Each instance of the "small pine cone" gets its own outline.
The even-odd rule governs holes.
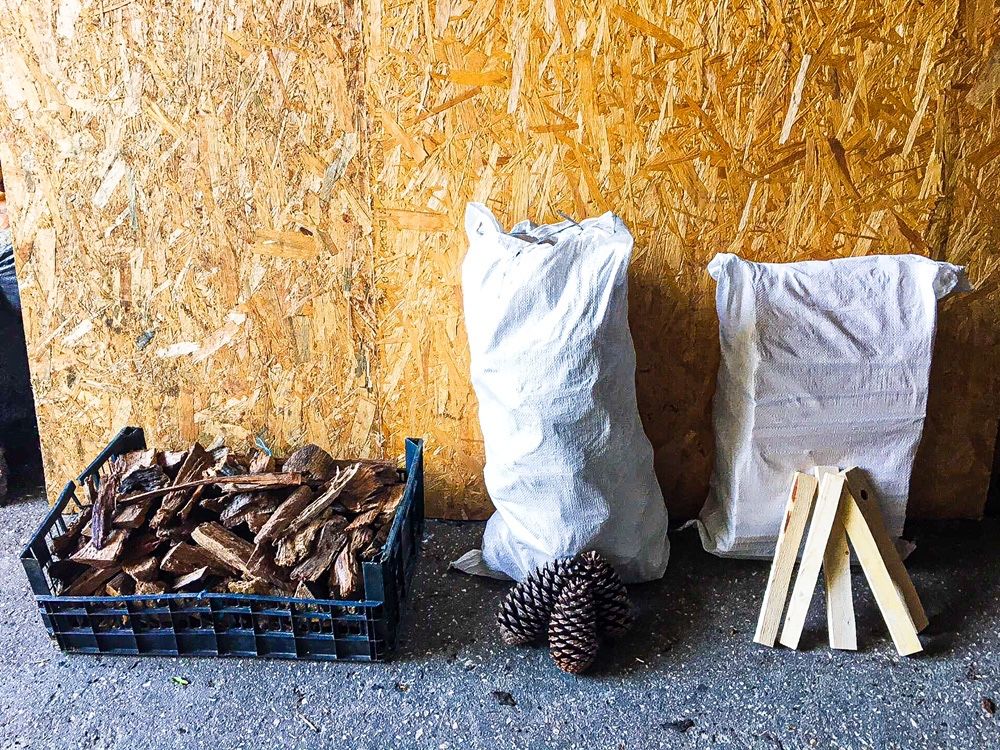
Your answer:
[[[598,620],[598,627],[601,634],[613,638],[622,636],[634,625],[634,613],[624,584],[610,564],[598,552],[590,551],[579,556],[579,565],[582,575],[592,584]]]
[[[555,663],[561,670],[573,674],[579,674],[587,670],[592,664],[596,656],[599,646],[597,634],[597,619],[592,588],[588,582],[578,577],[566,584],[556,603],[548,628],[550,652]]]
[[[563,587],[577,568],[570,558],[552,560],[539,568],[513,587],[501,604],[497,616],[502,638],[509,645],[527,644],[541,639],[544,635],[556,601]]]

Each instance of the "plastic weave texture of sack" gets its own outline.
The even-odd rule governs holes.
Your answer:
[[[507,234],[486,206],[473,203],[465,211],[469,248],[462,270],[465,321],[470,344],[472,382],[477,396],[486,457],[484,480],[496,510],[486,526],[481,559],[489,569],[520,580],[542,563],[593,549],[604,555],[626,581],[634,582],[661,578],[668,560],[667,511],[654,473],[652,448],[642,428],[636,404],[634,347],[628,324],[627,270],[634,240],[622,221],[611,213],[592,219],[548,225],[520,222]]]
[[[698,525],[705,550],[728,557],[772,557],[794,471],[810,472],[817,465],[861,468],[869,474],[878,492],[888,531],[896,537],[902,534],[913,462],[924,424],[938,300],[955,291],[969,290],[963,268],[913,255],[889,255],[778,264],[749,262],[731,254],[718,254],[707,270],[716,281],[721,353],[713,413],[716,448],[710,491]]]

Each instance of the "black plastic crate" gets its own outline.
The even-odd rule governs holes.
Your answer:
[[[230,656],[325,660],[382,661],[396,646],[405,602],[417,559],[424,522],[423,472],[423,440],[407,439],[405,447],[405,491],[379,559],[362,563],[365,600],[355,601],[289,598],[218,593],[187,593],[115,597],[71,597],[55,595],[58,586],[47,572],[53,561],[51,539],[64,531],[73,514],[70,509],[78,484],[70,481],[20,557],[39,606],[44,624],[63,651],[77,653],[182,656]],[[110,443],[78,478],[78,483],[97,473],[110,457],[146,448],[143,429],[127,427]]]

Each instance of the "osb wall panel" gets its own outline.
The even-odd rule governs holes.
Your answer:
[[[144,425],[150,441],[167,446],[223,436],[236,445],[250,445],[258,434],[277,450],[309,439],[343,454],[380,451],[372,362],[375,334],[368,186],[363,92],[360,8],[350,2],[203,0],[180,2],[0,2],[0,138],[49,487],[53,491],[77,473],[118,428],[126,424]]]
[[[1000,79],[996,6],[985,0],[920,3],[904,0],[875,3],[684,1],[652,2],[443,0],[439,2],[370,2],[365,19],[369,52],[377,286],[380,298],[379,352],[388,443],[418,427],[431,437],[437,481],[429,512],[475,518],[490,511],[480,480],[483,453],[461,316],[460,263],[466,247],[460,219],[467,200],[486,201],[507,225],[522,218],[552,222],[560,210],[577,218],[613,209],[622,216],[637,238],[631,273],[631,321],[637,349],[640,408],[668,503],[678,517],[696,514],[705,496],[712,455],[710,408],[718,357],[714,288],[704,266],[720,250],[759,260],[782,261],[910,251],[967,265],[978,291],[946,304],[941,323],[928,426],[913,484],[912,516],[977,516],[985,496],[997,421],[1000,136],[996,92]]]

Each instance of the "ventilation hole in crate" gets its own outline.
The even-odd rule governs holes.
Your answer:
[[[131,618],[132,625],[134,632],[147,632],[164,629],[173,629],[173,623],[169,615],[143,614],[133,614]]]
[[[366,634],[365,625],[364,621],[346,620],[337,620],[335,630],[337,637],[354,636],[358,636]]]
[[[253,630],[253,624],[251,616],[247,614],[233,613],[218,613],[215,620],[217,629],[221,631],[236,630]]]
[[[331,620],[327,618],[315,617],[305,617],[297,620],[296,625],[296,629],[299,634],[326,635],[332,635],[334,632],[333,624]]]

